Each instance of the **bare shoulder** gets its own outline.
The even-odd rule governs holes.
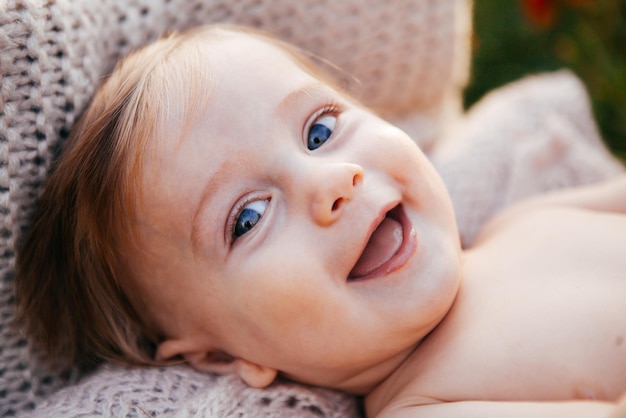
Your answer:
[[[587,185],[582,187],[570,188],[540,195],[522,201],[502,211],[487,223],[477,238],[476,244],[487,238],[502,227],[538,211],[561,208],[582,209],[599,212],[626,214],[626,175],[622,175],[609,181]]]

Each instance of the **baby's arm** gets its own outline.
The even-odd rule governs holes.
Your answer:
[[[583,187],[569,189],[540,197],[530,200],[536,205],[561,206],[578,207],[591,210],[607,212],[626,213],[626,174],[612,180]]]
[[[605,182],[548,193],[525,200],[508,208],[488,222],[476,240],[475,244],[487,237],[501,226],[516,218],[534,210],[555,207],[566,207],[613,213],[626,214],[626,175],[622,175],[614,179]]]
[[[526,418],[530,417],[537,418],[555,418],[559,417],[570,418],[621,418],[625,416],[620,414],[620,408],[616,409],[615,405],[607,402],[585,401],[545,402],[500,402],[466,401],[464,402],[455,402],[409,407],[383,412],[378,418]]]

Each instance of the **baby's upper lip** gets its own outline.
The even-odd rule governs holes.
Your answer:
[[[376,212],[377,214],[372,221],[365,235],[361,240],[361,244],[352,264],[351,272],[357,263],[362,256],[373,235],[376,230],[393,209],[399,206],[400,202],[398,201],[393,201],[385,204]],[[350,278],[350,275],[347,276]]]

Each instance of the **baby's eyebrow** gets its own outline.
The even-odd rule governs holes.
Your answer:
[[[315,81],[305,85],[291,92],[280,101],[276,108],[276,115],[284,117],[290,109],[297,108],[303,100],[318,97],[323,97],[331,95],[335,91],[329,86],[319,81]]]
[[[222,162],[218,168],[208,181],[202,191],[202,193],[193,215],[190,240],[194,257],[197,256],[199,247],[202,239],[201,220],[206,207],[212,200],[216,198],[215,194],[224,188],[224,186],[236,173],[241,171],[247,164],[247,157],[239,155],[238,158],[228,159]]]

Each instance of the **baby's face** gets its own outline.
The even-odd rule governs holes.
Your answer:
[[[447,312],[459,286],[459,239],[449,199],[441,180],[415,144],[403,133],[301,69],[289,55],[274,45],[243,35],[211,44],[206,51],[208,105],[200,117],[178,137],[164,138],[146,159],[141,235],[149,262],[140,276],[139,283],[154,317],[171,340],[192,341],[189,346],[222,351],[266,367],[275,368],[292,378],[315,384],[363,390],[366,383],[396,367],[425,334],[431,330]]]

